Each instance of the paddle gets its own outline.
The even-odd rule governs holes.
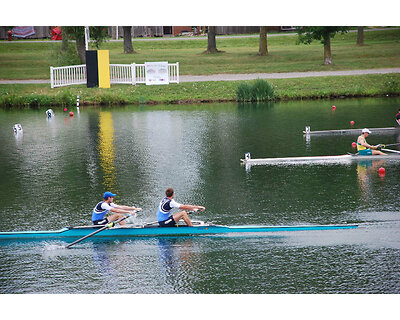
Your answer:
[[[69,248],[75,244],[80,242],[102,231],[112,227],[124,220],[130,217],[131,216],[130,214],[128,215],[123,217],[115,221],[109,223],[103,227],[97,230],[92,233],[81,238],[65,246],[65,248]]]

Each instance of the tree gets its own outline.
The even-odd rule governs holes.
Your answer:
[[[357,36],[357,41],[356,45],[359,46],[363,46],[364,44],[364,27],[358,27]]]
[[[321,40],[321,42],[324,46],[324,64],[328,65],[332,64],[331,43],[331,39],[338,33],[346,33],[349,29],[349,27],[342,27],[334,26],[322,27],[313,26],[309,27],[296,27],[298,35],[298,41],[302,43],[309,44],[314,40]]]
[[[61,28],[62,30],[62,34],[61,32],[62,38],[62,43],[61,50],[62,52],[66,52],[68,48],[69,44],[68,39],[68,35],[67,31],[63,28]]]
[[[264,56],[268,55],[267,40],[267,27],[265,26],[261,26],[260,29],[260,35],[259,46],[259,50],[258,55],[263,56]]]
[[[132,45],[132,35],[131,31],[132,27],[130,26],[123,26],[124,47],[124,53],[130,54],[131,53],[135,53],[135,52]]]
[[[78,26],[65,26],[61,29],[67,34],[69,38],[75,38],[76,42],[77,52],[81,63],[85,63],[85,53],[86,49],[85,48],[85,44],[84,27]]]
[[[216,27],[214,26],[209,26],[208,29],[208,42],[207,51],[206,49],[205,53],[215,53],[219,52],[216,47]]]
[[[69,38],[75,38],[76,42],[77,50],[81,63],[85,63],[86,59],[86,54],[84,29],[86,29],[82,26],[67,26],[61,28],[68,34]],[[98,50],[101,44],[107,36],[106,27],[100,26],[94,27],[89,27],[89,30],[91,39],[95,40],[95,45]]]

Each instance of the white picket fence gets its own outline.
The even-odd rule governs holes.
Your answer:
[[[145,64],[110,64],[110,84],[129,84],[134,85],[146,82]],[[50,72],[51,88],[63,86],[85,84],[87,83],[86,70],[86,65],[76,65],[78,66],[55,67],[50,67]],[[168,64],[169,78],[169,83],[179,83],[179,62]]]
[[[110,83],[113,84],[130,84],[135,85],[136,83],[136,79],[132,75],[136,74],[135,73],[135,64],[128,65],[120,64],[110,64]]]
[[[86,65],[75,65],[77,66],[55,67],[50,67],[50,72],[51,88],[63,86],[83,84],[87,83],[86,72]]]

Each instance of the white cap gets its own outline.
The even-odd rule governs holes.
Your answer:
[[[365,128],[363,130],[362,128],[362,133],[369,133],[370,135],[371,131],[369,129]]]

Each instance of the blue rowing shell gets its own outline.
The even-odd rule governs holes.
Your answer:
[[[314,225],[292,226],[258,226],[256,225],[242,226],[203,225],[190,227],[186,226],[172,227],[142,226],[116,227],[104,230],[94,235],[93,238],[110,237],[140,237],[145,236],[149,237],[166,236],[185,236],[208,235],[218,234],[241,233],[258,233],[302,231],[324,230],[347,229],[353,229],[359,226],[351,223],[347,225]],[[73,238],[78,238],[86,236],[99,229],[97,226],[85,226],[83,227],[76,227],[64,228],[59,230],[49,231],[34,231],[0,232],[0,240],[21,239],[50,239]]]

